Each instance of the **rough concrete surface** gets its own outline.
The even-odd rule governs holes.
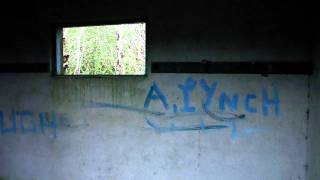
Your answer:
[[[306,151],[306,111],[308,107],[308,85],[307,76],[297,76],[281,75],[264,77],[257,75],[225,75],[165,74],[151,75],[146,78],[116,78],[110,79],[84,78],[53,78],[45,74],[5,74],[0,77],[0,124],[1,128],[0,143],[0,178],[5,179],[127,179],[243,179],[251,180],[262,179],[305,179]]]

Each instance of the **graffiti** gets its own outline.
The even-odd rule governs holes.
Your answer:
[[[191,78],[187,78],[187,79],[183,85],[181,84],[178,85],[178,88],[182,91],[183,97],[184,106],[183,107],[181,110],[183,112],[195,112],[196,110],[197,109],[193,106],[190,106],[190,99],[189,101],[190,92],[194,89],[196,85],[196,81]]]
[[[200,87],[204,91],[206,96],[200,100],[202,104],[201,109],[196,109],[196,107],[191,104],[190,97],[198,82],[190,77],[183,83],[178,85],[178,89],[182,92],[183,103],[179,113],[178,110],[177,104],[173,104],[172,109],[173,115],[168,107],[167,99],[159,86],[155,81],[152,85],[145,100],[146,109],[150,108],[151,102],[155,104],[159,100],[166,103],[165,109],[166,118],[149,117],[145,117],[146,124],[158,133],[180,131],[191,131],[198,130],[196,131],[216,130],[230,128],[230,135],[232,139],[237,139],[239,131],[237,125],[238,122],[245,119],[245,114],[237,112],[240,106],[243,105],[243,108],[246,113],[258,113],[258,107],[252,106],[259,96],[252,93],[245,94],[243,103],[241,103],[239,93],[229,94],[223,91],[219,94],[215,93],[218,87],[218,83],[214,81],[209,84],[206,80],[202,79],[199,80]],[[274,116],[277,117],[280,115],[280,100],[277,89],[273,86],[272,93],[268,92],[265,88],[261,88],[261,111],[263,116],[271,116],[270,109],[274,107]],[[198,125],[191,124],[190,121],[185,121],[184,125],[176,126],[175,122],[182,116],[195,116],[198,120]],[[216,95],[218,98],[218,111],[214,111],[210,108],[212,104],[213,98]],[[257,132],[259,128],[243,128],[243,133],[247,135]],[[209,117],[210,121],[204,122],[204,117]],[[152,91],[153,87],[157,88],[156,94]],[[161,125],[164,121],[168,121],[165,126]],[[185,125],[189,123],[189,125]]]
[[[275,108],[275,115],[278,116],[279,116],[280,110],[280,101],[279,96],[277,92],[276,88],[273,88],[273,97],[274,95],[273,99],[269,99],[268,94],[266,90],[266,89],[263,88],[262,91],[262,97],[263,97],[262,101],[262,105],[263,115],[266,116],[268,115],[268,111],[270,106],[274,106]]]
[[[150,104],[151,100],[160,100],[162,103],[165,109],[169,109],[169,106],[167,102],[166,98],[158,87],[156,83],[152,83],[154,84],[151,86],[145,101],[144,104],[144,108],[148,108]],[[157,94],[153,94],[154,91]]]
[[[146,117],[146,120],[147,124],[151,127],[158,133],[166,132],[179,131],[185,131],[196,130],[200,130],[204,131],[205,130],[216,129],[220,129],[227,128],[227,126],[225,125],[205,125],[202,120],[199,126],[195,126],[181,127],[176,127],[174,123],[172,123],[170,127],[159,127],[153,123],[148,119]]]
[[[0,110],[0,135],[15,134],[35,134],[39,133],[55,138],[57,137],[57,131],[58,127],[76,127],[80,125],[72,124],[65,114],[59,114],[55,112],[42,112],[36,113],[28,110],[18,111],[12,110],[7,114]]]
[[[258,97],[254,94],[247,94],[245,98],[244,105],[246,111],[251,113],[255,113],[257,112],[257,108],[253,107],[250,106],[250,101],[255,99]]]
[[[200,84],[203,90],[206,92],[206,96],[207,96],[204,104],[204,108],[207,109],[210,107],[214,93],[216,89],[217,85],[217,83],[216,82],[212,82],[210,88],[207,83],[204,79],[201,79],[200,82]]]
[[[129,111],[135,112],[148,114],[158,116],[164,115],[166,113],[160,112],[152,111],[142,108],[131,107],[129,106],[115,104],[105,103],[99,103],[91,101],[85,105],[85,107],[90,108],[106,108],[117,109]]]
[[[280,112],[280,101],[277,89],[274,86],[272,93],[273,97],[270,98],[268,91],[264,88],[262,88],[261,95],[262,98],[261,103],[262,114],[265,116],[269,116],[269,109],[274,108],[275,116],[279,116]],[[189,112],[193,113],[197,111],[196,107],[192,106],[190,102],[190,96],[191,92],[195,89],[196,85],[196,81],[191,78],[188,78],[183,85],[179,83],[178,88],[182,91],[183,97],[183,108],[179,111],[184,112]],[[155,81],[150,88],[148,94],[145,99],[144,108],[149,109],[151,101],[156,101],[160,100],[165,110],[169,110],[170,105],[167,103],[167,98]],[[222,92],[219,96],[219,111],[224,112],[227,108],[233,112],[236,112],[240,103],[239,98],[240,100],[239,94],[228,95],[226,92]],[[206,98],[203,99],[204,109],[209,109],[212,102],[215,91],[217,87],[217,82],[212,82],[210,87],[204,79],[200,79],[200,85],[201,89],[206,93]],[[243,104],[245,111],[249,113],[257,113],[257,107],[252,107],[251,102],[255,100],[259,97],[255,94],[250,93],[245,96]],[[177,105],[173,103],[173,112],[177,112]]]
[[[24,134],[41,132],[43,134],[51,133],[52,136],[55,137],[57,136],[57,122],[56,113],[52,112],[51,113],[47,112],[41,112],[37,114],[38,118],[35,113],[31,111],[19,111],[11,110],[10,115],[9,113],[8,121],[5,121],[5,117],[3,111],[0,110],[0,127],[1,135],[10,134],[15,134],[19,133]],[[20,126],[16,126],[19,122]],[[37,119],[39,123],[37,124]]]
[[[231,138],[237,138],[238,134],[237,122],[240,120],[245,119],[245,114],[237,112],[241,104],[239,93],[229,94],[223,91],[218,96],[218,111],[214,111],[210,110],[211,105],[217,89],[218,87],[218,83],[214,81],[209,84],[205,79],[200,79],[199,83],[202,90],[205,92],[206,96],[202,100],[202,105],[200,109],[196,109],[196,107],[191,104],[190,97],[197,85],[197,81],[189,77],[184,83],[178,85],[178,89],[182,92],[183,102],[182,107],[179,112],[176,104],[173,104],[172,109],[173,115],[167,116],[166,120],[168,121],[167,126],[161,126],[158,124],[163,124],[164,119],[158,118],[145,117],[146,122],[156,133],[179,131],[189,131],[198,130],[203,131],[213,129],[220,129],[231,128]],[[262,88],[261,93],[261,111],[263,116],[268,116],[272,107],[274,108],[274,115],[277,117],[280,113],[280,101],[277,89],[273,88],[271,97],[266,88]],[[164,109],[167,115],[170,111],[168,108],[167,98],[162,94],[164,94],[155,81],[151,87],[145,100],[145,107],[147,110],[150,106],[151,102],[155,103],[159,100],[165,105]],[[249,93],[245,95],[242,105],[244,110],[248,113],[258,113],[258,107],[253,107],[253,101],[257,100],[258,96],[252,93]],[[181,117],[182,113],[185,116],[197,115],[198,121],[198,125],[191,124],[193,125],[176,126],[175,122],[177,118]],[[204,116],[208,116],[212,120],[209,123],[205,124],[203,118]],[[157,92],[153,91],[156,86]],[[254,132],[252,129],[247,132]],[[189,124],[186,120],[184,124]]]
[[[239,96],[238,94],[234,94],[230,100],[230,97],[226,95],[226,93],[222,92],[224,93],[221,93],[219,101],[219,108],[221,111],[225,111],[225,105],[227,104],[231,110],[232,111],[236,111],[237,109],[238,102],[239,100]]]
[[[156,132],[159,133],[179,131],[198,131],[217,130],[230,128],[231,132],[230,134],[232,138],[236,138],[238,135],[237,123],[245,119],[246,117],[244,113],[239,113],[238,111],[241,106],[245,113],[261,113],[262,116],[268,116],[273,115],[277,118],[280,114],[280,98],[277,90],[274,86],[271,92],[262,87],[260,96],[251,92],[252,93],[245,94],[243,97],[236,93],[231,94],[224,91],[220,91],[221,93],[217,95],[217,90],[219,87],[217,82],[213,81],[210,83],[203,79],[195,80],[191,77],[189,77],[182,83],[177,85],[177,89],[182,97],[182,104],[179,105],[175,103],[169,104],[170,100],[166,96],[157,82],[153,82],[148,91],[144,101],[143,108],[139,108],[116,104],[92,102],[92,101],[86,104],[86,108],[107,108],[116,109],[140,113],[143,114],[146,124]],[[193,95],[199,98],[194,92],[198,85],[205,94],[205,96],[200,99],[201,106],[199,107],[195,105],[193,101],[190,100]],[[244,134],[251,134],[259,131],[254,128],[243,129]],[[157,104],[164,108],[159,111],[152,110],[152,105]],[[212,104],[214,99],[218,100],[217,104],[218,110],[212,110]],[[184,120],[191,117],[199,122],[195,124],[189,120]],[[177,125],[178,121],[183,121],[182,125]],[[260,102],[261,106],[256,106]]]

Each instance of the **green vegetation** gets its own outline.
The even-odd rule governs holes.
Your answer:
[[[100,26],[75,27],[67,28],[63,28],[63,74],[66,75],[141,75],[145,74],[145,23],[136,23],[134,24],[108,25]]]

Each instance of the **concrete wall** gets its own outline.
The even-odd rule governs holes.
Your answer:
[[[46,74],[15,75],[11,74],[2,74],[0,78],[0,122],[1,128],[0,145],[0,177],[6,179],[178,179],[305,179],[306,147],[306,111],[308,107],[308,89],[306,76],[274,76],[264,77],[256,75],[238,75],[152,74],[148,78],[118,79],[51,78]]]
[[[308,144],[308,162],[309,166],[308,175],[308,179],[313,180],[319,179],[320,177],[320,160],[319,156],[320,148],[319,143],[320,145],[320,134],[319,129],[320,125],[319,116],[320,109],[319,105],[320,93],[319,95],[320,83],[320,68],[319,49],[320,47],[319,34],[317,33],[314,39],[315,44],[313,52],[314,62],[314,73],[310,78],[310,114],[308,130],[309,137]],[[315,29],[315,32],[317,32],[318,29]]]

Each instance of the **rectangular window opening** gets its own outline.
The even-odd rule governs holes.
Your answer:
[[[138,22],[136,23],[110,24],[70,27],[62,27],[57,29],[56,34],[56,52],[55,75],[87,75],[91,76],[100,75],[135,75],[137,76],[146,75],[146,22]]]

